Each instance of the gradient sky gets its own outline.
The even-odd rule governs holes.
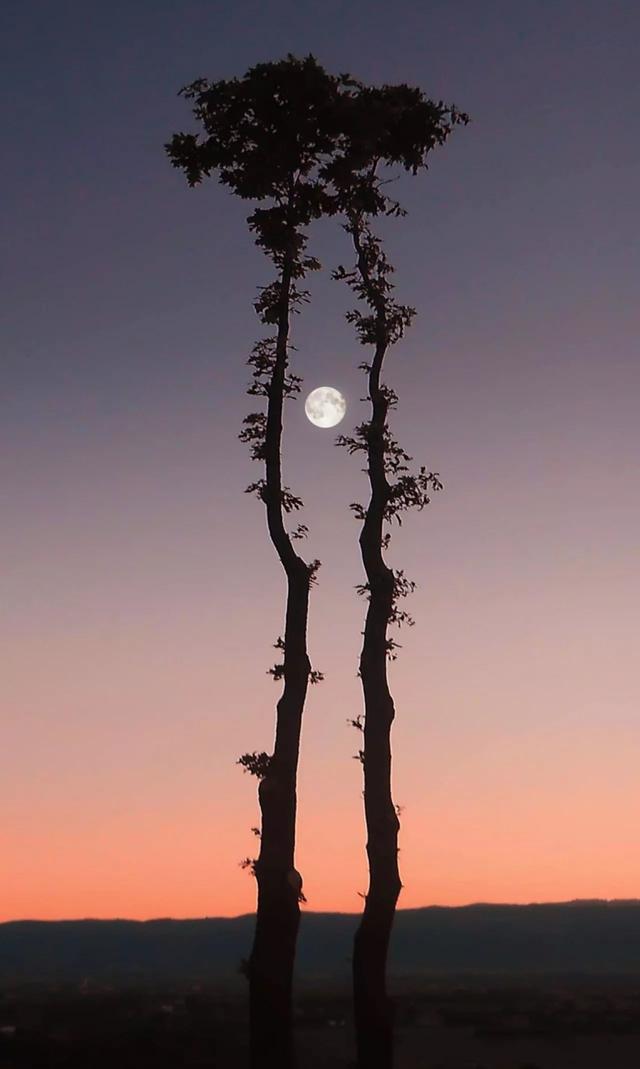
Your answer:
[[[257,286],[271,277],[243,224],[248,209],[211,182],[192,192],[163,156],[163,141],[191,122],[178,88],[198,76],[231,77],[256,62],[313,51],[327,67],[373,81],[406,80],[469,111],[474,121],[434,157],[429,174],[399,183],[411,216],[388,228],[401,298],[420,310],[415,326],[389,360],[387,378],[402,398],[394,428],[415,457],[441,473],[446,487],[423,515],[408,516],[390,558],[420,583],[410,609],[417,620],[391,673],[398,714],[393,735],[395,798],[402,806],[402,905],[640,896],[639,803],[638,546],[640,533],[638,404],[640,7],[630,0],[401,0],[397,2],[269,2],[12,0],[3,6],[2,391],[0,918],[232,915],[254,908],[255,884],[237,863],[255,850],[256,784],[233,763],[244,750],[271,749],[277,688],[266,675],[283,615],[283,579],[266,536],[260,504],[241,491],[258,473],[236,435],[247,409],[245,356],[261,329],[250,307]],[[310,909],[359,910],[366,885],[357,736],[345,721],[361,708],[356,668],[363,608],[352,588],[362,577],[349,502],[366,493],[358,463],[333,446],[334,432],[311,428],[299,404],[288,407],[286,479],[307,500],[308,554],[324,560],[311,610],[310,653],[327,680],[311,692],[305,716],[299,796],[299,861]],[[342,318],[349,296],[326,276],[313,279],[313,303],[295,329],[305,389],[331,382],[350,403],[344,429],[362,417],[360,351]],[[349,256],[344,235],[332,226],[313,233],[311,245],[329,268]]]

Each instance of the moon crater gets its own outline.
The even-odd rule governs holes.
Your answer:
[[[344,417],[346,410],[346,400],[340,391],[330,386],[322,386],[313,390],[307,397],[305,403],[305,413],[310,422],[316,426],[323,428],[330,428],[336,426]]]

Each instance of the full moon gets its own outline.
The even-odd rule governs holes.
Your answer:
[[[322,386],[313,390],[307,397],[305,403],[305,413],[310,422],[316,426],[323,428],[330,428],[336,426],[344,417],[346,410],[346,400],[339,390],[328,386]]]

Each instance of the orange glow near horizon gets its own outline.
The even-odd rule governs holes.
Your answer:
[[[126,545],[99,508],[92,522],[64,517],[41,546],[38,522],[13,550],[29,557],[39,599],[16,609],[16,625],[7,642],[5,755],[11,755],[3,779],[3,879],[0,918],[231,916],[254,910],[254,881],[238,864],[257,847],[249,828],[258,823],[255,782],[234,763],[246,750],[270,748],[278,687],[265,674],[282,599],[281,578],[255,514],[259,504],[240,498],[238,528],[221,527],[212,503],[194,504],[196,527],[207,534],[199,556],[191,553],[179,512],[169,519],[128,511]],[[496,564],[465,555],[469,511],[475,511],[474,490],[453,492],[406,526],[391,553],[424,581],[411,602],[418,625],[400,637],[404,647],[390,671],[397,712],[393,733],[395,800],[401,807],[401,906],[636,897],[640,888],[640,857],[635,847],[640,742],[635,717],[633,586],[617,563],[600,559],[596,532],[563,558],[543,531],[524,575],[518,566],[518,490],[506,489],[511,526],[491,534]],[[312,602],[310,637],[313,662],[326,673],[325,683],[311,689],[305,712],[299,782],[298,861],[309,909],[359,912],[366,880],[357,735],[345,723],[362,705],[356,669],[362,606],[349,585],[359,574],[354,525],[347,515],[337,520],[322,508],[323,491],[348,497],[351,472],[327,445],[331,469],[307,510],[325,562]],[[493,521],[492,501],[485,493],[484,534],[485,547]],[[595,602],[607,628],[597,626],[591,607]],[[212,554],[207,539],[210,530],[217,540]],[[618,553],[633,554],[620,540]]]
[[[25,777],[25,762],[10,769],[5,825],[0,919],[126,918],[235,916],[255,909],[255,884],[238,862],[257,845],[249,827],[258,822],[254,781],[233,764],[251,734],[238,719],[227,726],[207,716],[216,671],[205,658],[205,625],[199,648],[190,634],[190,661],[179,674],[170,658],[160,665],[131,638],[120,637],[117,657],[110,642],[110,663],[99,660],[99,642],[89,634],[42,646],[39,677],[20,674],[24,717],[32,716],[27,735],[31,777]],[[432,682],[430,723],[415,700],[420,680],[417,629],[405,641],[405,663],[393,668],[398,716],[394,730],[396,800],[403,807],[400,862],[404,887],[398,908],[491,901],[518,903],[589,898],[634,898],[640,885],[640,863],[634,845],[637,744],[631,725],[619,717],[615,731],[603,732],[584,721],[582,736],[574,719],[560,716],[554,726],[527,720],[505,732],[503,719],[495,717],[495,695],[485,694],[474,707],[476,721],[461,731],[451,713],[464,716],[464,693],[487,670],[466,654],[467,680],[442,674]],[[310,910],[360,911],[366,880],[358,762],[350,759],[358,741],[346,726],[345,695],[359,701],[358,681],[345,669],[310,694],[303,741],[299,791],[298,861]],[[255,688],[270,718],[275,687],[253,665],[248,679],[233,668],[216,698],[225,709]],[[82,715],[89,683],[100,693],[97,678],[62,672],[65,644],[68,657],[81,646],[83,664],[97,664],[115,684],[100,689],[101,716],[88,723]],[[33,714],[54,679],[65,679],[57,694],[67,709],[66,722],[45,724]],[[123,708],[125,661],[131,666],[126,688],[146,714]],[[508,705],[520,680],[503,674],[500,699]],[[329,630],[316,634],[318,645],[331,644]],[[240,621],[231,625],[231,644],[240,638]],[[132,669],[133,658],[146,668],[143,680]],[[183,718],[170,714],[183,700]]]

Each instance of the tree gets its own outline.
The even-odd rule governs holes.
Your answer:
[[[249,359],[253,377],[247,393],[266,399],[266,411],[251,412],[245,419],[240,438],[249,444],[253,458],[264,464],[264,476],[247,488],[265,504],[268,532],[287,579],[284,635],[275,642],[281,657],[270,673],[284,685],[277,707],[274,753],[247,753],[238,762],[257,778],[261,820],[259,857],[250,863],[258,884],[256,933],[247,967],[250,995],[251,1063],[254,1069],[288,1069],[292,1064],[292,979],[303,883],[295,867],[296,783],[302,717],[308,685],[322,677],[311,669],[306,640],[309,593],[320,562],[303,560],[292,544],[307,533],[304,524],[289,533],[284,520],[303,503],[282,481],[281,451],[284,401],[299,392],[301,379],[289,370],[291,317],[309,297],[300,281],[321,265],[307,253],[306,229],[312,221],[335,211],[335,198],[328,192],[322,170],[335,147],[341,79],[329,76],[311,56],[301,61],[290,56],[284,61],[256,65],[243,78],[213,83],[201,78],[182,90],[203,130],[203,134],[176,133],[166,147],[173,165],[183,170],[191,187],[213,173],[237,196],[260,202],[247,219],[256,242],[273,264],[276,277],[261,290],[254,309],[269,332],[255,344]]]
[[[432,492],[442,489],[439,475],[423,466],[416,471],[410,470],[411,459],[390,431],[389,414],[397,406],[397,394],[382,381],[383,363],[390,348],[402,338],[416,311],[394,299],[391,265],[371,223],[378,216],[403,216],[404,209],[386,194],[385,166],[397,165],[414,174],[427,167],[426,157],[437,145],[443,145],[455,126],[469,120],[455,108],[427,100],[420,90],[403,85],[369,89],[354,81],[342,149],[326,170],[335,187],[356,260],[352,270],[339,266],[333,277],[348,283],[361,305],[347,314],[360,343],[372,350],[372,359],[359,365],[367,377],[370,418],[358,426],[352,436],[341,435],[337,441],[351,453],[364,453],[370,490],[367,507],[355,502],[351,507],[361,524],[359,540],[366,581],[356,589],[368,600],[359,667],[364,699],[364,714],[351,722],[363,732],[363,743],[358,755],[363,765],[369,884],[363,914],[354,939],[353,984],[358,1069],[391,1069],[393,1062],[393,1006],[386,991],[386,963],[395,910],[401,887],[398,863],[398,811],[393,802],[391,783],[391,731],[395,710],[388,680],[387,661],[396,657],[397,643],[388,633],[390,625],[412,625],[413,620],[400,603],[416,586],[400,569],[393,569],[384,560],[391,536],[389,526],[410,508],[424,509]]]

